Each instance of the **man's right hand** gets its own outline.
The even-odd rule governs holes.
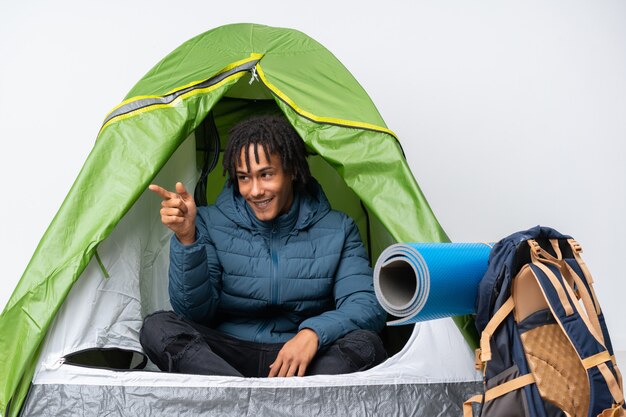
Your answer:
[[[194,243],[196,239],[195,232],[195,221],[197,210],[193,196],[188,193],[185,187],[181,182],[176,182],[176,192],[171,192],[155,184],[151,184],[148,188],[160,196],[163,200],[161,204],[162,207],[160,211],[162,223],[174,232],[181,243],[187,245]]]

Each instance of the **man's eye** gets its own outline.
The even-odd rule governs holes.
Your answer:
[[[242,182],[243,181],[247,181],[249,177],[247,176],[239,176],[237,177],[238,181]]]
[[[262,176],[264,178],[269,178],[273,176],[273,173],[265,172],[267,173],[263,173]]]

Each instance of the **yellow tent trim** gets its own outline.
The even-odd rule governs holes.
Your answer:
[[[302,109],[290,98],[269,81],[261,67],[260,63],[257,63],[256,67],[257,73],[265,85],[276,95],[301,115],[316,122],[366,129],[386,133],[397,139],[396,133],[387,128],[367,123],[328,117],[320,117]]]
[[[205,93],[214,90],[235,79],[243,77],[246,73],[241,72],[228,77],[216,84],[205,88],[193,90],[178,97],[169,103],[152,105],[129,112],[113,118],[103,125],[100,131],[101,132],[107,127],[113,123],[145,113],[164,108],[174,107],[184,100],[196,95]]]

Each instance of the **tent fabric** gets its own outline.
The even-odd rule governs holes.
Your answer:
[[[423,410],[436,415],[454,415],[461,402],[456,401],[476,389],[480,375],[473,369],[473,353],[454,324],[449,319],[418,324],[403,349],[379,366],[361,373],[336,376],[317,376],[294,379],[262,379],[213,377],[160,373],[153,365],[146,371],[118,371],[73,366],[67,358],[73,353],[87,351],[96,347],[141,352],[138,337],[142,316],[156,310],[170,308],[167,298],[167,276],[169,231],[161,226],[158,210],[159,197],[146,190],[108,237],[98,247],[99,261],[94,257],[73,287],[51,326],[41,352],[31,391],[25,404],[23,415],[92,415],[93,407],[101,414],[121,408],[120,415],[133,415],[131,409],[153,410],[150,415],[162,415],[159,410],[169,410],[170,404],[178,405],[181,409],[200,410],[207,407],[218,416],[223,411],[218,404],[227,404],[233,389],[249,392],[251,409],[257,410],[272,391],[277,398],[291,399],[298,402],[321,401],[318,407],[334,407],[338,415],[351,415],[350,406],[372,410],[400,408],[397,415],[412,415],[406,410]],[[156,182],[181,179],[188,187],[197,176],[196,168],[186,162],[195,154],[195,144],[192,136],[180,146],[156,178]],[[264,405],[264,415],[279,415],[290,408],[283,402],[275,402],[276,406]],[[188,398],[212,398],[202,406]],[[368,395],[360,404],[354,404],[354,395]],[[328,403],[333,396],[342,401],[342,407]],[[429,398],[438,398],[438,402],[427,405],[423,404]],[[389,404],[389,395],[397,395],[395,403]],[[65,399],[56,403],[57,395]]]
[[[441,404],[460,404],[474,392],[480,391],[480,382],[472,385],[453,383],[438,383],[421,386],[410,384],[389,384],[374,386],[326,387],[274,389],[258,388],[199,388],[107,387],[68,385],[38,385],[33,388],[29,401],[24,411],[24,416],[52,417],[93,416],[99,415],[133,417],[149,417],[181,415],[213,415],[225,417],[258,416],[262,417],[293,416],[305,417],[334,416],[366,417],[371,416],[416,416],[445,417],[451,415],[461,415],[461,407],[450,406],[442,409]]]
[[[255,415],[265,416],[288,415],[316,416],[320,415],[347,416],[389,415],[406,416],[460,416],[463,400],[481,388],[482,384],[472,365],[474,356],[451,320],[442,320],[420,323],[402,351],[382,364],[368,371],[346,375],[328,376],[321,375],[294,379],[241,378],[191,375],[144,371],[128,371],[124,372],[73,366],[68,364],[50,362],[39,368],[21,416],[90,416],[94,415],[131,416],[139,414],[143,416],[188,415]]]
[[[235,24],[214,29],[189,40],[163,59],[134,86],[125,99],[105,119],[94,146],[76,180],[40,242],[0,318],[0,349],[5,358],[0,364],[0,413],[5,414],[11,401],[10,415],[17,415],[35,372],[46,367],[51,357],[62,361],[64,356],[80,350],[115,348],[138,350],[137,331],[144,313],[168,306],[163,294],[166,283],[159,279],[167,268],[166,241],[158,221],[146,214],[159,204],[144,194],[149,182],[159,181],[166,186],[183,177],[191,189],[198,176],[191,165],[196,155],[172,162],[174,152],[194,151],[193,132],[230,91],[243,86],[243,97],[256,100],[255,94],[273,99],[313,153],[319,156],[341,177],[371,217],[366,226],[389,237],[371,240],[372,260],[382,251],[387,238],[396,241],[448,241],[447,237],[427,203],[409,169],[395,135],[387,127],[365,91],[338,60],[320,44],[298,31],[248,24]],[[83,286],[90,297],[73,296],[71,292],[80,293]]]

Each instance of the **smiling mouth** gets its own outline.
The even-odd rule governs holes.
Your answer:
[[[255,207],[262,210],[268,207],[271,202],[274,199],[272,198],[268,198],[270,199],[266,199],[257,201],[251,201],[251,202],[253,205]]]

